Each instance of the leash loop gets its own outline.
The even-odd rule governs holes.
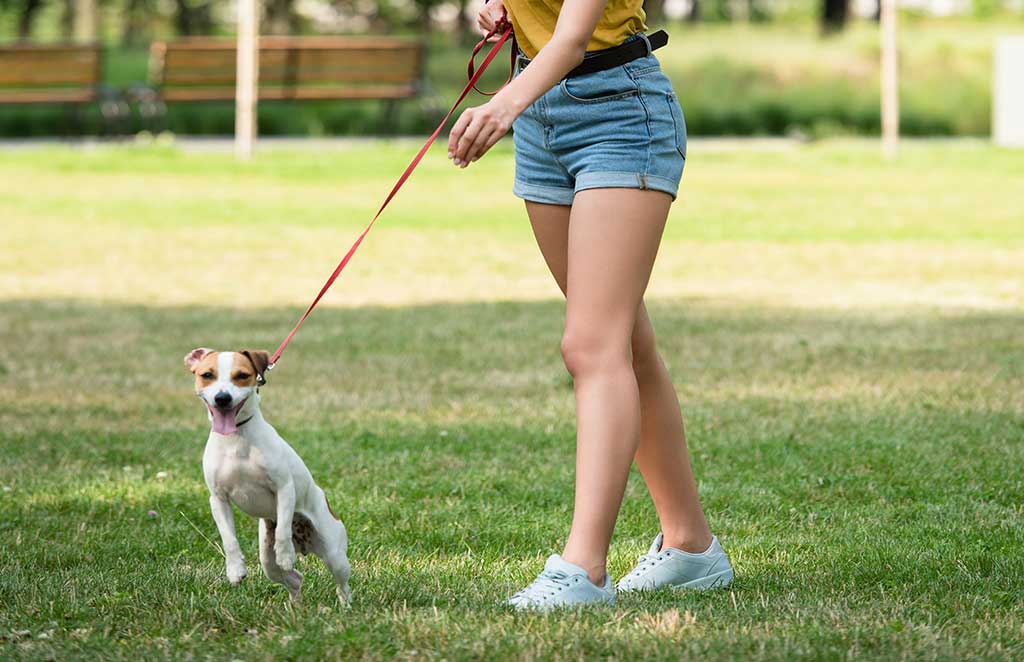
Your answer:
[[[485,44],[492,36],[498,32],[503,32],[512,30],[512,25],[508,18],[507,12],[503,9],[502,16],[489,34],[476,44],[469,59],[467,70],[467,76],[470,81],[473,81],[475,72],[475,58]],[[491,92],[484,91],[477,87],[476,83],[472,83],[472,89],[481,94],[487,96],[494,96],[505,86],[512,81],[515,71],[517,48],[515,42],[514,31],[512,34],[512,46],[510,50],[510,70],[507,79],[495,90]]]
[[[374,225],[376,221],[411,175],[458,107],[468,95],[471,90],[475,90],[477,82],[503,46],[514,34],[506,14],[485,37],[478,42],[473,51],[468,71],[469,81],[445,116],[417,153],[398,179],[369,223],[356,239],[342,258],[310,304],[269,360],[266,372],[271,371],[276,365],[285,349],[290,343],[298,330],[337,279]],[[478,69],[474,68],[473,60],[491,38],[499,36]],[[513,63],[515,56],[515,48],[512,52]],[[510,71],[509,81],[513,77]]]

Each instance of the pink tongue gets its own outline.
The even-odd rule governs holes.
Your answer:
[[[229,435],[233,434],[237,431],[236,416],[241,406],[241,405],[226,411],[213,407],[209,407],[212,417],[213,431],[222,435]]]

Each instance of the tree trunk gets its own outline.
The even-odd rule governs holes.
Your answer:
[[[692,2],[689,13],[687,17],[687,20],[692,23],[697,23],[701,21],[702,17],[702,9],[701,0],[692,0]]]
[[[19,41],[28,41],[31,37],[32,29],[37,12],[42,8],[42,0],[26,0],[18,19],[18,30],[17,32]]]
[[[175,0],[176,7],[175,26],[180,36],[187,36],[209,34],[212,30],[213,24],[210,4],[201,4],[191,7],[187,0]]]
[[[99,17],[97,0],[74,0],[74,38],[77,43],[91,44],[99,41]]]
[[[457,22],[457,35],[459,42],[465,45],[475,43],[479,38],[477,35],[475,16],[467,16],[467,11],[470,0],[458,0],[459,14]]]
[[[66,43],[72,41],[74,32],[74,4],[73,0],[61,0],[60,32],[62,41]]]
[[[844,29],[848,13],[848,0],[823,0],[822,14],[821,17],[822,22],[821,26],[823,34],[828,34],[840,32]]]
[[[179,36],[187,36],[193,34],[191,12],[185,0],[176,0],[175,5],[176,5],[175,26]]]
[[[270,34],[292,34],[297,31],[297,16],[294,10],[294,0],[269,0],[265,5],[265,23]]]
[[[648,0],[643,3],[643,7],[647,17],[647,21],[649,25],[660,23],[664,21],[664,0]]]
[[[731,0],[729,4],[729,16],[732,21],[740,23],[747,23],[750,19],[750,8],[751,6],[749,0]]]
[[[145,22],[146,14],[145,0],[128,0],[124,10],[125,16],[122,28],[121,43],[126,46],[138,46],[143,44],[147,41],[146,36]]]

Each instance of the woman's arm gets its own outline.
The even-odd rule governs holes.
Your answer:
[[[461,115],[450,133],[448,148],[449,156],[457,166],[464,167],[479,158],[507,132],[515,118],[559,81],[583,60],[587,47],[603,13],[607,0],[566,0],[561,9],[552,38],[538,53],[525,70],[484,105],[466,109]],[[479,24],[483,27],[494,24],[496,10],[499,17],[502,6],[500,0],[491,0],[481,13]]]

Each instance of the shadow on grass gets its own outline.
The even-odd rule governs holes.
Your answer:
[[[967,463],[1009,452],[1004,442],[1020,433],[1024,377],[1023,312],[893,311],[841,312],[739,307],[686,300],[651,303],[661,351],[676,381],[690,429],[697,465],[770,457],[784,469],[804,473],[805,455],[823,447],[835,452],[856,450],[861,457],[918,452],[923,444],[941,446],[941,457],[959,456]],[[426,471],[420,490],[482,461],[519,459],[553,451],[558,462],[572,457],[572,385],[557,355],[563,304],[547,301],[423,305],[398,308],[319,309],[307,323],[264,389],[264,412],[296,444],[337,449],[345,458],[307,461],[323,470],[363,469],[365,452],[407,463],[412,454]],[[33,466],[120,467],[169,461],[179,453],[198,453],[205,437],[206,421],[181,358],[194,346],[274,348],[297,316],[298,309],[236,309],[214,306],[170,308],[45,300],[0,302],[0,435],[17,450],[7,470],[14,477],[30,449]],[[820,486],[853,489],[849,477],[823,464],[814,481]],[[531,468],[536,477],[566,475],[572,468]],[[887,471],[888,480],[899,483],[897,472]]]

